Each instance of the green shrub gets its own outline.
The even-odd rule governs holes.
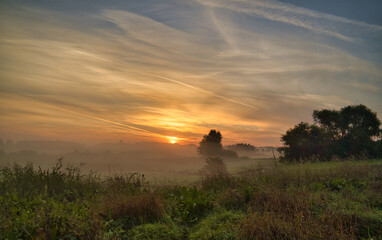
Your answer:
[[[100,221],[85,204],[75,203],[66,201],[60,202],[53,199],[44,199],[40,196],[31,198],[18,198],[16,194],[7,199],[1,198],[2,223],[0,226],[1,238],[6,239],[56,239],[63,238],[68,239],[72,238],[79,239],[94,239],[100,232]]]
[[[353,189],[362,190],[366,188],[367,186],[368,185],[364,182],[361,182],[356,179],[352,178],[351,179],[339,178],[330,178],[332,179],[328,179],[323,185],[332,191],[339,191],[345,188],[349,188]]]
[[[209,198],[207,193],[200,191],[195,187],[182,187],[177,189],[172,193],[170,193],[168,197],[170,201],[169,200],[168,210],[170,214],[174,220],[183,224],[194,224],[206,215],[209,210],[212,209],[212,204]]]
[[[224,212],[212,214],[205,219],[200,222],[195,226],[193,231],[188,238],[191,240],[231,240],[238,239],[237,237],[240,221],[246,216],[241,213],[236,213],[225,211]]]

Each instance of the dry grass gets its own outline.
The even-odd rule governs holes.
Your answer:
[[[162,218],[163,214],[163,206],[161,197],[151,194],[143,194],[145,195],[131,196],[126,196],[120,195],[108,196],[102,200],[103,204],[103,208],[101,211],[101,215],[105,218],[110,218],[115,220],[120,219],[125,219],[133,225],[141,223],[147,223],[154,222]]]
[[[240,239],[299,239],[303,240],[308,239],[356,239],[354,232],[354,223],[349,222],[349,218],[334,214],[327,214],[325,219],[315,221],[309,218],[306,218],[302,215],[291,217],[287,217],[282,214],[277,214],[273,212],[267,212],[262,214],[258,213],[250,214],[242,223],[240,230]]]
[[[357,221],[355,217],[327,210],[320,212],[326,207],[324,201],[319,198],[301,190],[290,192],[274,188],[266,188],[254,194],[249,204],[248,215],[245,221],[242,223],[240,235],[242,239],[355,239],[355,233],[357,226]]]

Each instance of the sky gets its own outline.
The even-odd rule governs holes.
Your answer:
[[[13,1],[2,0],[0,7],[0,138],[17,140],[26,139],[96,142],[118,141],[133,142],[152,141],[185,144],[197,144],[210,129],[221,130],[224,144],[244,142],[259,146],[280,145],[280,136],[288,129],[302,121],[312,122],[312,112],[316,109],[339,109],[347,105],[364,104],[382,117],[382,2],[378,0],[341,0],[335,1],[291,0],[283,1],[261,0],[103,0]]]

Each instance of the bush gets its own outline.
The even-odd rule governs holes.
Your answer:
[[[194,231],[190,235],[189,240],[231,240],[238,239],[237,236],[240,222],[244,217],[245,215],[241,213],[236,213],[225,211],[221,213],[216,213],[209,216],[194,227]]]
[[[206,193],[202,191],[198,191],[196,187],[182,187],[177,189],[172,193],[170,193],[168,197],[170,201],[169,208],[170,215],[177,221],[183,224],[191,225],[195,223],[205,216],[206,214],[212,207],[211,201]]]
[[[61,202],[50,199],[45,200],[40,196],[27,199],[25,198],[19,199],[16,194],[6,199],[0,198],[1,209],[2,213],[2,223],[0,226],[1,238],[6,239],[90,239],[94,239],[100,234],[101,226],[101,222],[85,204],[69,202],[65,201]]]

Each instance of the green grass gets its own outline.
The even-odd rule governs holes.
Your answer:
[[[103,177],[93,174],[82,174],[78,168],[64,166],[60,161],[50,170],[35,169],[32,165],[0,168],[0,239],[203,239],[382,239],[382,160],[323,162],[299,164],[280,164],[276,167],[273,160],[263,160],[259,161],[245,160],[227,163],[228,173],[206,176],[195,183],[184,184],[154,185],[149,183],[145,177],[137,173]],[[252,164],[244,170],[245,161]]]

